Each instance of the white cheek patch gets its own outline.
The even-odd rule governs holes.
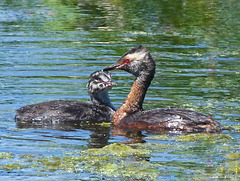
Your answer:
[[[94,90],[98,88],[97,85],[97,84],[92,83],[90,84],[92,89],[93,90]]]
[[[126,58],[132,60],[138,59],[139,60],[144,58],[146,54],[146,52],[135,52],[131,54],[128,54]]]
[[[105,75],[100,75],[100,79],[104,82],[108,82],[109,80],[109,78]]]

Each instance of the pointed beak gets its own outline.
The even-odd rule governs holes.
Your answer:
[[[108,87],[112,87],[118,85],[116,83],[111,81],[112,82],[104,82]]]
[[[116,86],[118,85],[114,82],[111,82],[111,86]]]
[[[103,71],[110,71],[118,68],[119,65],[113,64],[111,65],[110,66],[103,69]]]

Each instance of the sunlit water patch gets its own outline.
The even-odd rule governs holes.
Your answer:
[[[148,180],[168,180],[187,179],[191,180],[224,179],[239,180],[239,167],[240,109],[239,104],[240,60],[239,49],[240,45],[239,26],[239,2],[235,0],[229,1],[184,2],[158,1],[128,1],[57,1],[42,0],[36,1],[24,0],[20,1],[14,0],[10,1],[2,0],[0,4],[0,100],[0,178],[4,180],[15,180],[19,179],[30,180],[55,180],[60,179],[77,180],[129,180],[133,179]],[[59,99],[90,101],[86,88],[89,75],[94,71],[101,69],[115,62],[120,56],[131,48],[140,44],[148,47],[156,62],[156,74],[147,93],[144,103],[144,109],[153,109],[159,107],[183,107],[209,114],[223,125],[225,129],[220,135],[194,135],[162,134],[145,131],[141,133],[128,132],[124,135],[117,135],[109,124],[104,125],[54,125],[50,127],[36,127],[16,125],[14,120],[15,110],[25,105]],[[113,78],[117,84],[110,92],[110,96],[113,103],[117,108],[121,105],[129,91],[135,77],[123,71],[112,72]]]

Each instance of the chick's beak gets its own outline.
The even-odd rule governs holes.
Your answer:
[[[118,85],[114,82],[111,82],[111,86],[116,86]]]
[[[111,81],[112,82],[108,82],[104,83],[109,87],[112,87],[118,85],[116,83]]]
[[[108,87],[112,87],[117,85],[115,82],[111,81],[107,82],[102,82]]]

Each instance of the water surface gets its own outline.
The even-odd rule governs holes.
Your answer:
[[[40,0],[36,1],[24,0],[1,0],[0,5],[0,117],[1,124],[0,129],[0,179],[15,180],[19,179],[30,180],[34,179],[41,180],[73,179],[86,180],[117,180],[146,179],[150,180],[205,179],[239,179],[239,160],[240,156],[239,143],[239,137],[240,105],[239,101],[240,87],[240,57],[239,53],[240,45],[240,16],[239,11],[240,5],[237,0],[219,1],[136,1],[114,1]],[[160,137],[155,137],[158,133],[141,132],[141,134],[133,133],[124,136],[116,135],[109,125],[101,125],[77,127],[47,127],[43,128],[25,127],[17,127],[14,120],[15,110],[25,105],[59,99],[89,101],[86,86],[89,76],[92,72],[103,68],[117,61],[120,56],[131,48],[141,44],[148,48],[156,61],[156,74],[147,93],[144,104],[144,109],[151,109],[159,107],[180,107],[187,108],[211,115],[227,129],[220,135],[209,135],[184,138],[178,135],[164,135]],[[108,157],[106,162],[90,154],[85,155],[82,151],[127,142],[138,142],[137,145],[128,144],[137,150],[142,149],[146,151],[143,155],[135,154],[113,156],[106,153]],[[116,109],[121,105],[130,89],[134,77],[124,71],[115,71],[112,75],[118,86],[110,92],[111,99]],[[78,162],[66,162],[69,170],[59,166],[64,164],[69,152],[72,160],[77,157]],[[95,163],[81,160],[84,156]]]

